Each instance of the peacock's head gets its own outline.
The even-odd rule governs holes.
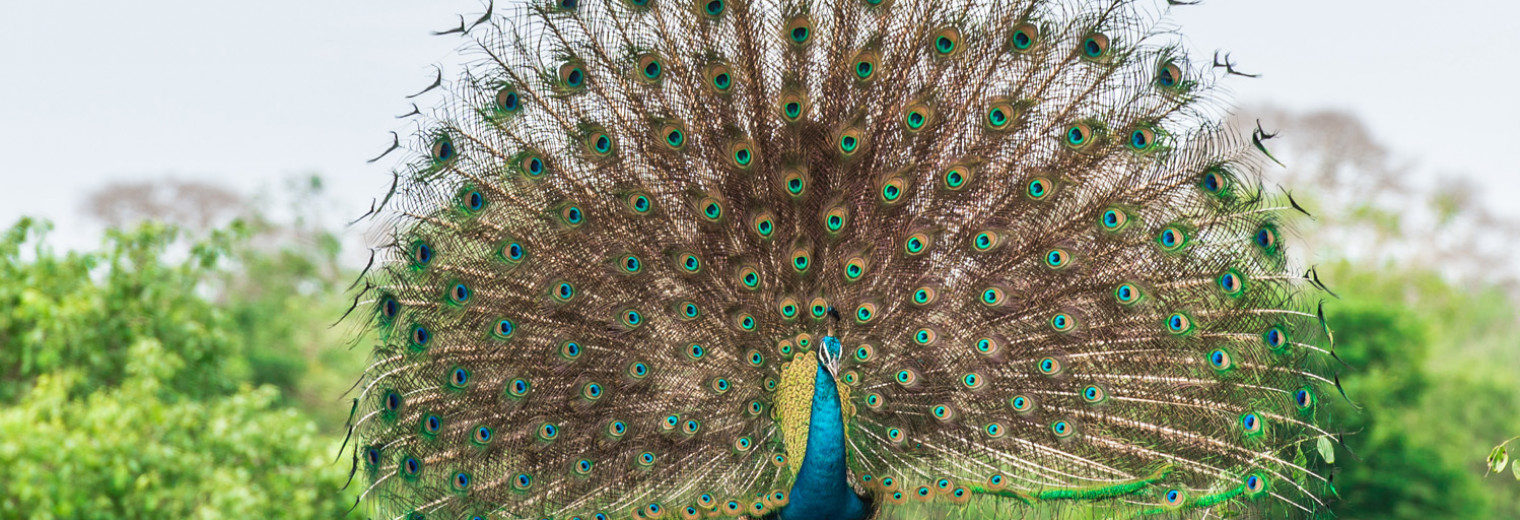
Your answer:
[[[842,354],[842,348],[840,340],[833,335],[822,337],[822,348],[818,348],[818,356],[820,365],[826,369],[831,375],[837,379],[839,370],[840,358]]]
[[[818,356],[820,364],[834,377],[838,377],[840,359],[842,355],[842,346],[840,340],[834,336],[834,323],[840,319],[839,314],[830,306],[828,313],[830,317],[827,334],[822,339],[822,348],[818,348]]]

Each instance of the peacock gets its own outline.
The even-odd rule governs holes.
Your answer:
[[[1191,62],[1163,6],[1128,0],[528,0],[486,7],[442,34],[461,39],[464,73],[413,95],[440,98],[432,111],[414,110],[415,139],[394,139],[393,187],[370,212],[387,237],[360,281],[356,306],[372,359],[352,391],[351,450],[362,510],[381,518],[578,520],[731,518],[801,520],[904,518],[1321,516],[1334,496],[1330,465],[1314,448],[1337,438],[1321,400],[1337,387],[1337,364],[1320,294],[1330,291],[1285,251],[1299,205],[1259,176],[1270,157],[1259,126],[1247,139],[1224,122],[1229,106],[1216,84],[1238,72],[1230,61]]]

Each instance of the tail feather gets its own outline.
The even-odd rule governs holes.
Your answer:
[[[366,285],[379,344],[361,387],[356,426],[370,507],[399,516],[549,518],[762,516],[783,506],[800,456],[784,372],[830,332],[846,346],[841,378],[853,480],[891,511],[1009,500],[1031,506],[1085,504],[1130,513],[1200,511],[1259,498],[1312,512],[1322,510],[1323,470],[1305,462],[1298,445],[1324,435],[1314,405],[1331,369],[1306,279],[1288,275],[1284,213],[1294,202],[1264,195],[1254,173],[1269,156],[1216,122],[1219,104],[1208,71],[1191,65],[1161,20],[1128,1],[931,1],[561,0],[497,7],[466,30],[475,58],[419,138],[392,194],[396,240]]]

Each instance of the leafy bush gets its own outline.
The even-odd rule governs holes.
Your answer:
[[[0,236],[0,360],[0,448],[0,518],[166,518],[339,517],[352,503],[354,490],[342,493],[350,461],[332,462],[342,438],[323,430],[300,409],[287,406],[287,395],[300,394],[306,374],[289,369],[309,365],[299,350],[309,345],[293,339],[318,319],[341,312],[329,309],[337,294],[324,285],[310,289],[332,295],[308,300],[305,309],[288,305],[302,294],[293,286],[309,281],[314,271],[297,268],[312,255],[269,253],[249,247],[250,227],[239,223],[193,243],[165,225],[147,223],[132,231],[110,231],[104,251],[56,255],[40,243],[46,227],[25,219]],[[333,400],[343,391],[338,387],[319,404],[328,416],[342,414],[347,408]],[[235,291],[252,285],[245,275],[265,271],[259,294]],[[342,344],[321,336],[325,347]]]
[[[0,516],[42,518],[339,518],[347,508],[339,489],[344,485],[344,472],[331,461],[337,447],[332,438],[317,436],[315,425],[294,410],[275,407],[279,395],[274,387],[243,387],[226,395],[197,400],[175,393],[169,384],[192,367],[157,340],[143,339],[125,349],[127,361],[120,385],[71,399],[71,389],[80,386],[84,371],[66,369],[40,376],[35,387],[17,406],[0,411],[0,468],[0,487],[7,490],[0,502]]]

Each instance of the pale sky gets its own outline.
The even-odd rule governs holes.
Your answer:
[[[129,2],[0,0],[0,201],[0,227],[24,215],[48,218],[57,224],[51,243],[72,249],[98,244],[100,230],[79,214],[85,193],[112,180],[175,178],[216,180],[246,193],[277,186],[291,176],[320,172],[338,198],[331,213],[356,217],[390,185],[384,162],[371,166],[364,161],[389,146],[391,129],[407,135],[413,129],[392,116],[411,111],[403,97],[432,82],[435,63],[448,61],[462,40],[428,34],[458,23],[456,13],[477,13],[482,6],[474,0],[259,1],[137,0]],[[1207,61],[1215,48],[1230,51],[1243,70],[1264,75],[1259,79],[1229,81],[1238,106],[1270,102],[1293,111],[1336,107],[1363,117],[1376,137],[1404,159],[1416,161],[1421,175],[1464,173],[1477,181],[1492,207],[1520,218],[1520,169],[1513,153],[1520,143],[1520,57],[1513,45],[1520,0],[1207,0],[1201,5],[1171,9],[1196,61]]]

